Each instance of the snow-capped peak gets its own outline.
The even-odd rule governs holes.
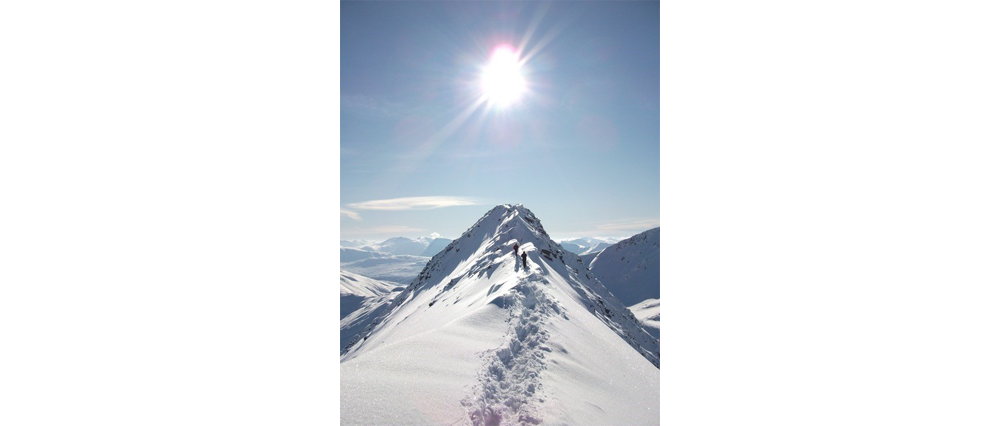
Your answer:
[[[647,424],[658,418],[659,342],[645,330],[635,316],[594,277],[578,256],[563,249],[549,237],[539,219],[525,206],[504,204],[494,207],[427,263],[421,272],[363,332],[358,333],[341,352],[342,392],[359,396],[342,404],[342,413],[357,424],[379,424],[400,415],[420,418],[414,423],[449,424],[463,417],[472,425],[551,422],[573,424],[595,423]]]
[[[503,204],[495,207],[480,219],[459,238],[454,241],[460,246],[470,246],[480,242],[480,248],[487,251],[500,247],[511,246],[514,242],[523,245],[529,242],[545,242],[546,248],[554,244],[551,240],[539,221],[531,211],[519,204],[515,205]],[[472,244],[463,244],[467,238]]]
[[[504,269],[508,272],[532,272],[531,267],[540,268],[539,275],[558,275],[566,281],[576,298],[658,368],[659,362],[658,340],[643,331],[640,323],[623,304],[614,297],[589,271],[578,256],[565,250],[548,235],[538,218],[521,204],[502,204],[493,208],[443,250],[432,258],[413,282],[392,302],[393,308],[386,317],[426,292],[437,293],[429,303],[430,308],[441,299],[445,291],[452,290],[459,281],[478,281],[486,274],[489,279],[496,270]],[[366,333],[359,334],[349,348],[366,340],[385,318],[379,318]],[[525,253],[530,267],[522,271],[517,268],[525,261],[511,256],[516,244],[520,253]],[[524,277],[503,275],[508,292],[518,283],[524,281]],[[483,298],[483,303],[488,303],[503,295],[495,291]],[[452,315],[441,315],[441,319],[452,320],[466,313],[457,309]],[[470,290],[482,287],[470,284]]]

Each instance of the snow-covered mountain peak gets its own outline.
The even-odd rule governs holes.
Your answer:
[[[504,204],[496,206],[480,219],[459,238],[452,243],[457,248],[464,248],[468,249],[478,244],[480,253],[487,252],[501,248],[512,247],[516,242],[520,247],[532,242],[535,247],[541,246],[547,248],[556,245],[545,231],[540,221],[531,211],[519,204],[515,205]]]
[[[593,411],[566,408],[587,406],[588,401],[606,401],[600,423],[622,418],[629,424],[644,424],[656,417],[659,356],[659,341],[645,330],[635,316],[597,280],[578,256],[563,249],[549,237],[538,218],[523,205],[500,205],[493,208],[428,262],[419,275],[361,332],[341,350],[342,392],[361,392],[365,396],[343,410],[358,424],[382,424],[387,413],[405,413],[426,419],[425,424],[454,423],[459,416],[474,424],[537,423],[541,418],[573,425],[592,421]],[[371,400],[392,405],[392,409],[372,411]],[[404,395],[418,391],[427,397],[415,402]],[[424,385],[432,376],[435,386]],[[385,368],[387,374],[372,374]]]
[[[426,308],[432,308],[441,300],[474,300],[467,308],[479,304],[489,304],[526,281],[545,281],[550,277],[565,283],[567,293],[624,338],[649,361],[658,367],[659,357],[657,340],[641,330],[641,325],[626,307],[613,296],[590,272],[578,256],[565,250],[548,236],[539,219],[523,205],[502,204],[491,209],[471,227],[430,260],[421,272],[392,303],[393,309],[385,317],[390,317],[397,311],[410,311],[423,304],[414,301],[426,301]],[[453,309],[434,314],[432,323],[441,324],[467,314],[467,310]],[[372,333],[361,333],[349,347],[353,348],[368,338]],[[383,318],[378,318],[369,331],[377,331]],[[521,252],[527,255],[527,267],[520,256]],[[518,244],[518,256],[514,255],[514,244]]]
[[[563,273],[568,269],[567,262],[571,262],[573,271],[581,271],[587,269],[582,261],[576,256],[566,251],[557,243],[550,238],[540,221],[531,211],[520,204],[503,204],[495,207],[488,212],[458,238],[454,240],[443,250],[432,258],[408,289],[419,291],[426,287],[426,283],[436,283],[447,279],[452,280],[462,277],[469,277],[507,265],[512,272],[518,265],[513,256],[515,244],[518,248],[518,254],[526,252],[529,265],[538,265],[543,262],[560,264],[559,270]]]

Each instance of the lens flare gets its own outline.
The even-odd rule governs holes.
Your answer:
[[[511,46],[502,45],[495,48],[491,55],[489,63],[484,69],[482,75],[482,89],[487,100],[496,105],[502,107],[510,106],[520,99],[525,90],[525,83],[521,71],[521,65],[518,54]]]

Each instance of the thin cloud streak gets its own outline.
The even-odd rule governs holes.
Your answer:
[[[479,205],[480,203],[471,198],[463,197],[439,196],[429,196],[427,197],[409,197],[366,201],[354,203],[350,203],[346,206],[355,210],[370,210],[393,211],[416,210],[425,210],[449,207]]]
[[[606,238],[623,239],[660,226],[659,219],[640,219],[642,220],[620,221],[597,225],[593,228],[588,230],[562,231],[557,230],[549,232],[552,238],[558,241],[587,237],[596,238]]]
[[[598,225],[596,229],[603,231],[620,231],[637,230],[642,231],[651,229],[659,226],[659,219],[645,219],[641,220],[637,220],[622,222],[615,222],[606,224]]]
[[[362,228],[346,229],[342,230],[342,234],[347,235],[378,235],[389,234],[396,236],[406,233],[418,233],[426,230],[422,228],[417,228],[403,225],[401,226],[382,226],[367,228]]]
[[[362,220],[359,214],[356,212],[341,208],[341,215],[346,216],[352,219],[357,221],[361,221]]]

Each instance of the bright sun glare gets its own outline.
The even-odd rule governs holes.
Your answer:
[[[500,45],[493,50],[489,63],[485,68],[482,75],[482,88],[485,96],[490,102],[502,107],[508,106],[519,100],[525,89],[524,80],[520,70],[521,66],[518,55],[512,47],[505,45]]]

